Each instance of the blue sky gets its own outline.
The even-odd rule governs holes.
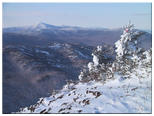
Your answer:
[[[68,25],[73,26],[92,27],[116,28],[117,28],[121,27],[126,24],[127,24],[129,20],[139,29],[147,29],[147,30],[151,29],[151,3],[3,3],[3,27],[22,26],[28,25],[32,25],[36,24],[40,22],[43,22],[54,25]]]

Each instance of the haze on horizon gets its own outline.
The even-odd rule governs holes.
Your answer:
[[[152,14],[151,7],[151,3],[3,3],[3,27],[8,27],[21,26],[32,25],[36,24],[40,22],[43,22],[54,25],[66,25],[73,26],[90,27],[111,28],[118,28],[128,23],[129,19],[134,24],[136,28],[140,29],[151,30],[151,20]]]

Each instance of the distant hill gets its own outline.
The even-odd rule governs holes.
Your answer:
[[[36,43],[37,44],[42,43],[40,44],[45,44],[52,41],[58,42],[77,43],[84,44],[92,46],[102,45],[103,43],[107,44],[112,45],[117,41],[122,33],[122,29],[121,28],[117,29],[96,28],[86,28],[71,26],[56,26],[44,23],[39,23],[39,24],[31,26],[25,27],[18,27],[4,28],[3,31],[3,39],[4,43],[2,44],[8,43],[12,43],[21,44],[26,42],[35,44]],[[142,47],[146,46],[145,49],[148,46],[151,46],[151,39],[152,35],[149,33],[148,33],[141,39],[145,41],[142,43]],[[144,42],[146,45],[143,45]],[[22,41],[21,39],[22,37]]]

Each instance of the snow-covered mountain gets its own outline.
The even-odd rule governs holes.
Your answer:
[[[102,46],[98,46],[92,53],[93,58],[93,62],[89,62],[87,67],[82,70],[79,76],[80,81],[76,82],[69,82],[64,86],[62,90],[53,92],[50,97],[40,98],[40,100],[35,104],[25,108],[21,108],[18,113],[152,113],[152,105],[151,107],[152,98],[151,89],[152,83],[151,81],[152,77],[151,72],[152,74],[152,50],[150,49],[146,50],[138,46],[138,40],[141,36],[145,34],[144,32],[134,31],[133,29],[133,25],[129,24],[129,25],[125,27],[122,35],[120,40],[115,43],[116,50],[116,58],[114,62],[110,62],[110,57],[107,55],[105,55]]]
[[[88,30],[88,28],[83,28],[75,26],[57,26],[49,24],[43,23],[45,22],[40,22],[40,23],[33,25],[29,26],[17,27],[13,27],[5,28],[4,27],[3,32],[14,32],[18,33],[21,32],[25,34],[27,33],[34,32],[38,32],[46,30],[54,31],[63,30],[67,30],[65,31],[69,30],[69,31],[86,29]],[[26,32],[23,32],[24,31]]]
[[[22,43],[20,39],[21,37],[25,44],[25,41],[34,41],[30,43],[38,43],[40,42],[41,44],[47,42],[57,42],[62,41],[60,42],[75,43],[84,44],[92,46],[102,45],[102,43],[108,44],[110,45],[114,45],[114,44],[119,38],[119,37],[122,33],[122,28],[115,29],[97,28],[86,28],[74,26],[57,26],[49,24],[44,23],[40,23],[35,25],[24,27],[17,27],[3,28],[3,37],[5,38],[4,41],[8,41],[7,40],[11,43],[14,43],[15,40],[17,40],[16,43],[20,42],[20,44]],[[146,49],[151,47],[151,41],[152,41],[150,32],[149,34],[148,32],[147,34],[143,35],[142,40],[144,41],[141,46]]]
[[[89,43],[86,38],[90,38],[92,34],[93,36],[90,43],[96,44],[95,40],[98,33],[98,31],[92,30],[87,30],[81,31],[78,27],[62,26],[55,26],[42,23],[29,27],[17,28],[13,28],[7,32],[3,32],[3,113],[7,113],[16,112],[21,107],[25,107],[36,102],[40,97],[45,96],[49,96],[53,89],[54,90],[61,89],[64,84],[69,80],[77,80],[81,69],[92,59],[91,53],[94,48],[94,46],[85,45],[85,43]],[[103,48],[106,49],[106,53],[108,54],[108,50],[110,51],[111,55],[114,59],[114,50],[113,46],[109,46],[104,43],[100,39],[99,45],[103,45]],[[79,31],[70,31],[73,29]],[[37,29],[39,31],[33,31]]]

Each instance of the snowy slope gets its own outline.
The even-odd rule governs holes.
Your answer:
[[[116,79],[107,81],[106,83],[100,82],[91,81],[87,83],[83,83],[79,82],[78,84],[74,84],[66,85],[58,94],[48,97],[44,98],[40,98],[40,101],[37,102],[37,104],[33,105],[28,108],[21,109],[20,113],[151,113],[151,69],[150,67],[145,69],[144,67],[140,66],[139,66],[130,74],[132,78],[126,79],[125,79],[120,75],[117,73],[114,74],[115,78]]]

